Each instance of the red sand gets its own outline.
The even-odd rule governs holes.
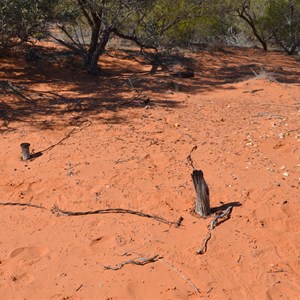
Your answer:
[[[65,62],[48,62],[44,60],[29,62],[13,56],[0,58],[2,67],[0,75],[3,88],[0,103],[1,147],[0,156],[1,202],[16,202],[40,205],[50,209],[55,205],[65,210],[84,211],[111,208],[130,209],[160,216],[172,221],[184,217],[182,227],[177,228],[149,219],[127,214],[115,214],[76,216],[56,216],[49,211],[27,206],[0,206],[1,233],[0,246],[0,299],[255,299],[300,299],[300,226],[299,209],[300,163],[300,76],[299,61],[278,53],[264,53],[258,50],[235,50],[228,53],[202,53],[191,55],[195,60],[195,77],[190,79],[175,79],[166,73],[149,74],[150,66],[118,55],[116,59],[106,55],[102,61],[102,67],[107,73],[106,77],[92,77],[74,68],[65,71],[62,67]],[[211,207],[218,207],[225,203],[241,203],[233,208],[231,218],[214,229],[205,254],[196,256],[212,218],[198,219],[190,213],[195,201],[195,194],[190,175],[191,171],[186,158],[194,145],[199,147],[193,154],[194,165],[203,171],[211,192]],[[20,160],[20,143],[29,142],[36,153],[59,142],[63,137],[67,138],[32,161],[26,162]],[[104,265],[114,266],[119,263],[139,257],[150,257],[157,254],[161,257],[158,261],[141,266],[129,264],[118,270],[105,270]],[[22,92],[28,99],[8,92],[3,81],[9,81],[15,86],[25,88]],[[275,74],[276,82],[254,76],[252,70],[259,73],[260,67]],[[146,108],[145,99],[150,99],[150,103]]]

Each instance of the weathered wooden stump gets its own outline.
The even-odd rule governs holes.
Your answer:
[[[31,155],[30,157],[30,149],[29,151],[30,144],[28,143],[22,143],[20,144],[21,148],[21,159],[25,161],[30,159]]]
[[[195,212],[202,217],[208,216],[210,213],[210,204],[209,189],[206,183],[203,174],[204,173],[200,170],[194,170],[191,176],[192,176],[193,181],[196,192],[197,199],[196,197],[196,199]]]

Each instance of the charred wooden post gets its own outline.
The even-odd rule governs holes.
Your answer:
[[[21,159],[25,161],[30,159],[30,149],[29,151],[30,144],[28,143],[21,143]]]
[[[196,192],[197,200],[196,198],[195,212],[202,217],[208,216],[210,213],[210,206],[209,189],[206,183],[203,174],[204,173],[200,170],[194,170],[192,174],[192,177],[194,185]]]

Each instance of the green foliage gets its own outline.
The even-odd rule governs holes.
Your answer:
[[[37,39],[44,37],[47,32],[47,22],[49,18],[52,6],[55,4],[52,0],[50,5],[48,0],[32,0],[28,1],[20,0],[1,0],[0,5],[0,21],[1,25],[0,30],[0,46],[8,47],[23,42],[25,42],[32,38]]]
[[[108,42],[114,35],[133,41],[142,48],[152,48],[182,46],[186,46],[196,43],[214,43],[218,42],[241,45],[236,40],[238,36],[242,36],[244,41],[250,39],[258,41],[266,51],[271,44],[280,45],[286,52],[292,54],[299,45],[300,35],[300,0],[158,0],[19,0],[0,0],[0,46],[10,46],[20,43],[42,38],[49,34],[57,41],[81,54],[84,60],[84,64],[89,72],[95,72],[99,58],[105,50]],[[49,33],[49,27],[56,24],[60,29],[62,34]],[[230,40],[232,35],[235,39]]]
[[[234,14],[239,18],[235,20],[229,17],[236,31],[249,38],[253,37],[260,43],[265,50],[267,50],[268,45],[280,45],[287,53],[292,54],[299,45],[300,9],[300,0],[220,0],[216,0],[213,4],[209,4],[209,7],[214,10],[217,15],[224,15],[225,19]]]
[[[54,7],[53,12],[53,16],[56,22],[58,22],[62,24],[70,24],[77,23],[79,18],[81,17],[81,12],[76,0],[61,0],[63,1],[58,1],[58,2]]]
[[[141,6],[140,2],[127,20],[126,24],[119,22],[117,25],[118,29],[127,35],[134,36],[145,46],[158,48],[160,46],[164,46],[170,44],[176,44],[178,45],[192,36],[194,28],[196,24],[195,19],[199,13],[198,1],[188,0],[156,0],[154,1],[147,1],[147,5]]]
[[[293,54],[296,49],[300,43],[300,0],[273,0],[269,1],[266,13],[265,20],[265,26],[271,31],[274,42],[283,48],[288,54]]]

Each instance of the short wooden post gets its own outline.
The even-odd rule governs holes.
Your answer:
[[[192,174],[192,177],[194,185],[196,192],[197,199],[196,200],[195,212],[202,217],[208,216],[210,213],[210,206],[209,189],[204,179],[203,172],[200,170],[194,170]]]
[[[30,144],[28,143],[22,143],[20,144],[21,148],[21,159],[25,161],[30,159],[30,149],[29,151]]]

